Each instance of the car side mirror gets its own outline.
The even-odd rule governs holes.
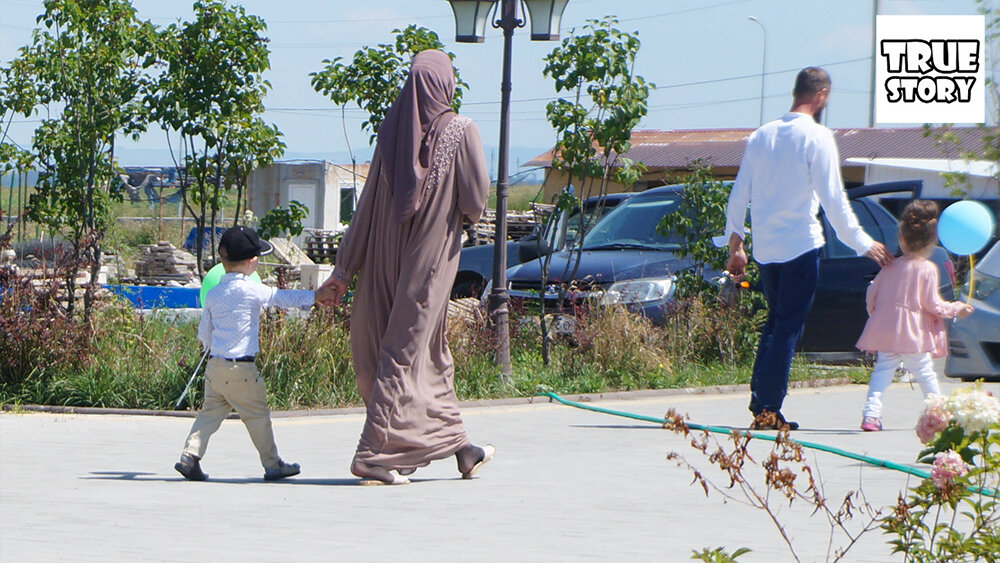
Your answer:
[[[543,238],[539,238],[535,240],[526,241],[518,246],[518,259],[520,263],[528,262],[549,254],[552,252],[547,240]]]

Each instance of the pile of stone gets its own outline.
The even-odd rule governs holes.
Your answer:
[[[140,258],[135,264],[135,275],[141,283],[161,283],[176,282],[185,283],[197,277],[197,265],[195,256],[185,251],[175,248],[169,241],[161,241],[154,245],[140,245]]]

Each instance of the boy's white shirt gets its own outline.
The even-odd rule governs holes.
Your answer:
[[[213,357],[232,358],[256,355],[259,351],[259,319],[264,307],[293,308],[308,308],[316,302],[314,290],[281,290],[252,281],[246,274],[234,272],[224,274],[219,283],[206,294],[198,332],[199,341],[210,350]]]

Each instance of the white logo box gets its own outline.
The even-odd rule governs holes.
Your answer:
[[[876,79],[875,83],[876,119],[878,123],[981,123],[985,121],[986,69],[985,17],[981,15],[961,16],[876,16]]]

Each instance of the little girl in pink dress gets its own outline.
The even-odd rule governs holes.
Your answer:
[[[931,201],[917,200],[906,206],[900,222],[900,245],[904,254],[882,269],[867,290],[866,302],[869,318],[856,346],[863,351],[877,354],[870,380],[861,429],[865,431],[881,431],[881,396],[891,382],[896,368],[900,363],[914,375],[925,395],[939,393],[937,378],[933,367],[932,356],[944,356],[948,349],[941,319],[968,316],[974,309],[965,303],[944,301],[938,293],[938,269],[928,258],[937,239],[937,206]]]

